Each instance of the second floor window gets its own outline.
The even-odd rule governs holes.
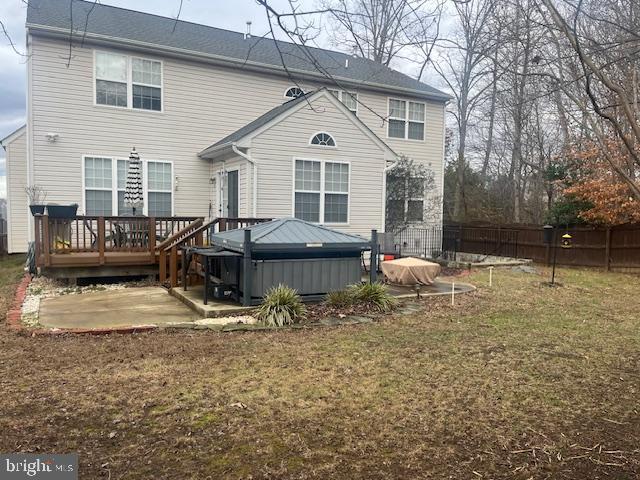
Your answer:
[[[425,116],[425,103],[407,101],[394,99],[389,99],[388,137],[415,140],[424,140]]]
[[[99,51],[95,53],[96,104],[127,108],[162,111],[162,64],[158,61]]]
[[[337,98],[351,111],[357,116],[358,110],[358,94],[354,92],[350,92],[339,90],[328,90]]]

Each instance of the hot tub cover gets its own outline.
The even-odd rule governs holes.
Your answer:
[[[253,251],[276,251],[309,250],[307,249],[336,251],[347,250],[355,250],[362,251],[370,249],[370,240],[360,236],[336,231],[320,225],[294,218],[285,218],[250,226]],[[244,229],[235,229],[211,235],[211,241],[214,245],[237,251],[242,251],[244,247]]]
[[[409,257],[393,260],[381,262],[381,268],[388,281],[394,284],[401,285],[431,285],[435,280],[441,269],[440,264],[429,262],[418,258]]]

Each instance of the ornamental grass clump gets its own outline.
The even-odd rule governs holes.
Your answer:
[[[326,297],[325,302],[328,306],[335,308],[345,308],[350,307],[354,304],[355,300],[350,290],[338,290],[327,293]]]
[[[380,282],[366,283],[349,286],[349,291],[355,302],[365,304],[381,312],[391,312],[397,305],[397,300],[388,291],[386,286]]]
[[[303,319],[306,313],[306,308],[296,290],[281,284],[276,287],[272,287],[263,298],[263,302],[258,309],[256,316],[259,322],[267,326],[272,326],[279,327],[296,323]]]

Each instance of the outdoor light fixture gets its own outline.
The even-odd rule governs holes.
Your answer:
[[[54,143],[58,140],[59,136],[59,134],[55,133],[48,133],[44,136],[46,137],[48,142],[53,143]]]

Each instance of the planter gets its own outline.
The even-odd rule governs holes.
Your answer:
[[[71,218],[75,217],[77,212],[78,206],[77,204],[67,205],[56,205],[49,204],[47,207],[47,213],[50,218]]]
[[[29,206],[31,213],[31,214],[35,216],[37,214],[43,215],[45,212],[45,205],[39,205],[35,204],[37,205],[31,205]]]

